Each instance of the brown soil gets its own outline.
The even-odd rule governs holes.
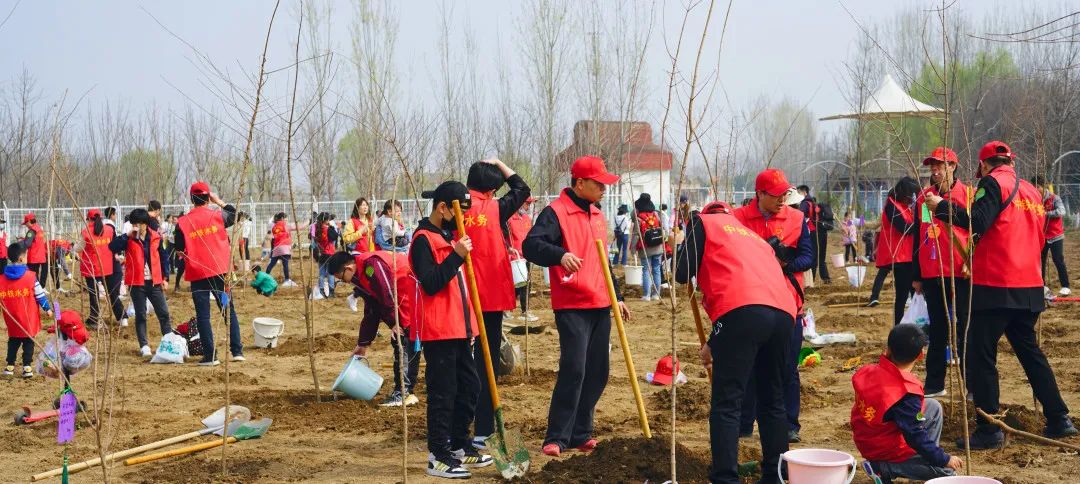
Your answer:
[[[606,482],[621,483],[662,482],[670,479],[670,438],[655,434],[651,440],[642,437],[626,438],[617,438],[601,442],[593,453],[587,454],[576,454],[569,458],[550,463],[534,476],[530,476],[529,482],[545,483],[556,482]],[[708,459],[691,451],[682,445],[676,444],[676,463],[679,482],[695,483],[708,482]]]
[[[356,336],[339,333],[324,335],[316,335],[314,339],[314,350],[317,352],[338,352],[352,350],[356,345]],[[308,342],[306,338],[302,336],[294,336],[286,339],[275,348],[265,350],[268,355],[277,356],[295,356],[308,354]]]

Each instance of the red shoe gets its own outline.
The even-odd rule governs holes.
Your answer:
[[[594,451],[598,443],[597,439],[589,439],[581,445],[575,448],[579,451],[588,453]]]
[[[554,457],[559,457],[561,454],[561,449],[559,445],[555,443],[551,443],[543,446],[542,450],[543,454]]]

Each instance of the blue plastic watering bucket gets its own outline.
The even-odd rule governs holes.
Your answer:
[[[378,392],[384,380],[381,376],[368,367],[366,360],[358,356],[352,356],[349,361],[337,377],[331,389],[333,391],[340,391],[352,398],[363,400],[371,400]]]

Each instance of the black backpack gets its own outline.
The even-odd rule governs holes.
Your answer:
[[[645,246],[650,248],[660,246],[664,241],[664,236],[662,227],[660,225],[659,219],[655,212],[649,212],[651,213],[639,214],[639,220],[642,230],[642,239]]]
[[[835,229],[835,218],[830,206],[828,203],[818,203],[819,211],[819,216],[816,225],[820,230],[830,231]]]

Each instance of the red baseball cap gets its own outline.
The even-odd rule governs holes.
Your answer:
[[[759,173],[755,180],[755,190],[759,191],[763,191],[773,196],[781,196],[793,187],[786,178],[782,170],[778,169],[766,169]]]
[[[191,185],[190,190],[190,195],[209,195],[210,191],[209,185],[205,182],[201,181],[197,181]]]
[[[987,143],[980,149],[979,156],[979,160],[982,161],[995,156],[1004,156],[1014,160],[1015,156],[1008,145],[1001,141],[995,140]]]
[[[941,146],[934,149],[930,155],[922,161],[922,165],[929,165],[942,162],[954,164],[958,164],[958,159],[954,151],[946,147]]]
[[[91,209],[87,211],[86,219],[88,220],[92,220],[96,217],[100,217],[102,215],[101,214],[100,210],[96,209]]]
[[[611,185],[617,183],[621,177],[607,172],[603,160],[595,156],[587,155],[577,158],[574,162],[571,168],[571,176],[576,179],[590,179],[606,185]]]
[[[680,370],[679,362],[670,355],[668,355],[658,360],[653,376],[652,384],[657,385],[670,385]]]
[[[58,324],[62,333],[69,339],[73,340],[80,345],[84,344],[89,338],[89,334],[78,312],[71,310],[63,310],[60,314]],[[56,325],[48,327],[47,332],[51,333],[55,333],[56,329]]]
[[[22,224],[24,225],[30,222],[31,221],[36,219],[36,217],[34,213],[28,213],[24,215]]]

